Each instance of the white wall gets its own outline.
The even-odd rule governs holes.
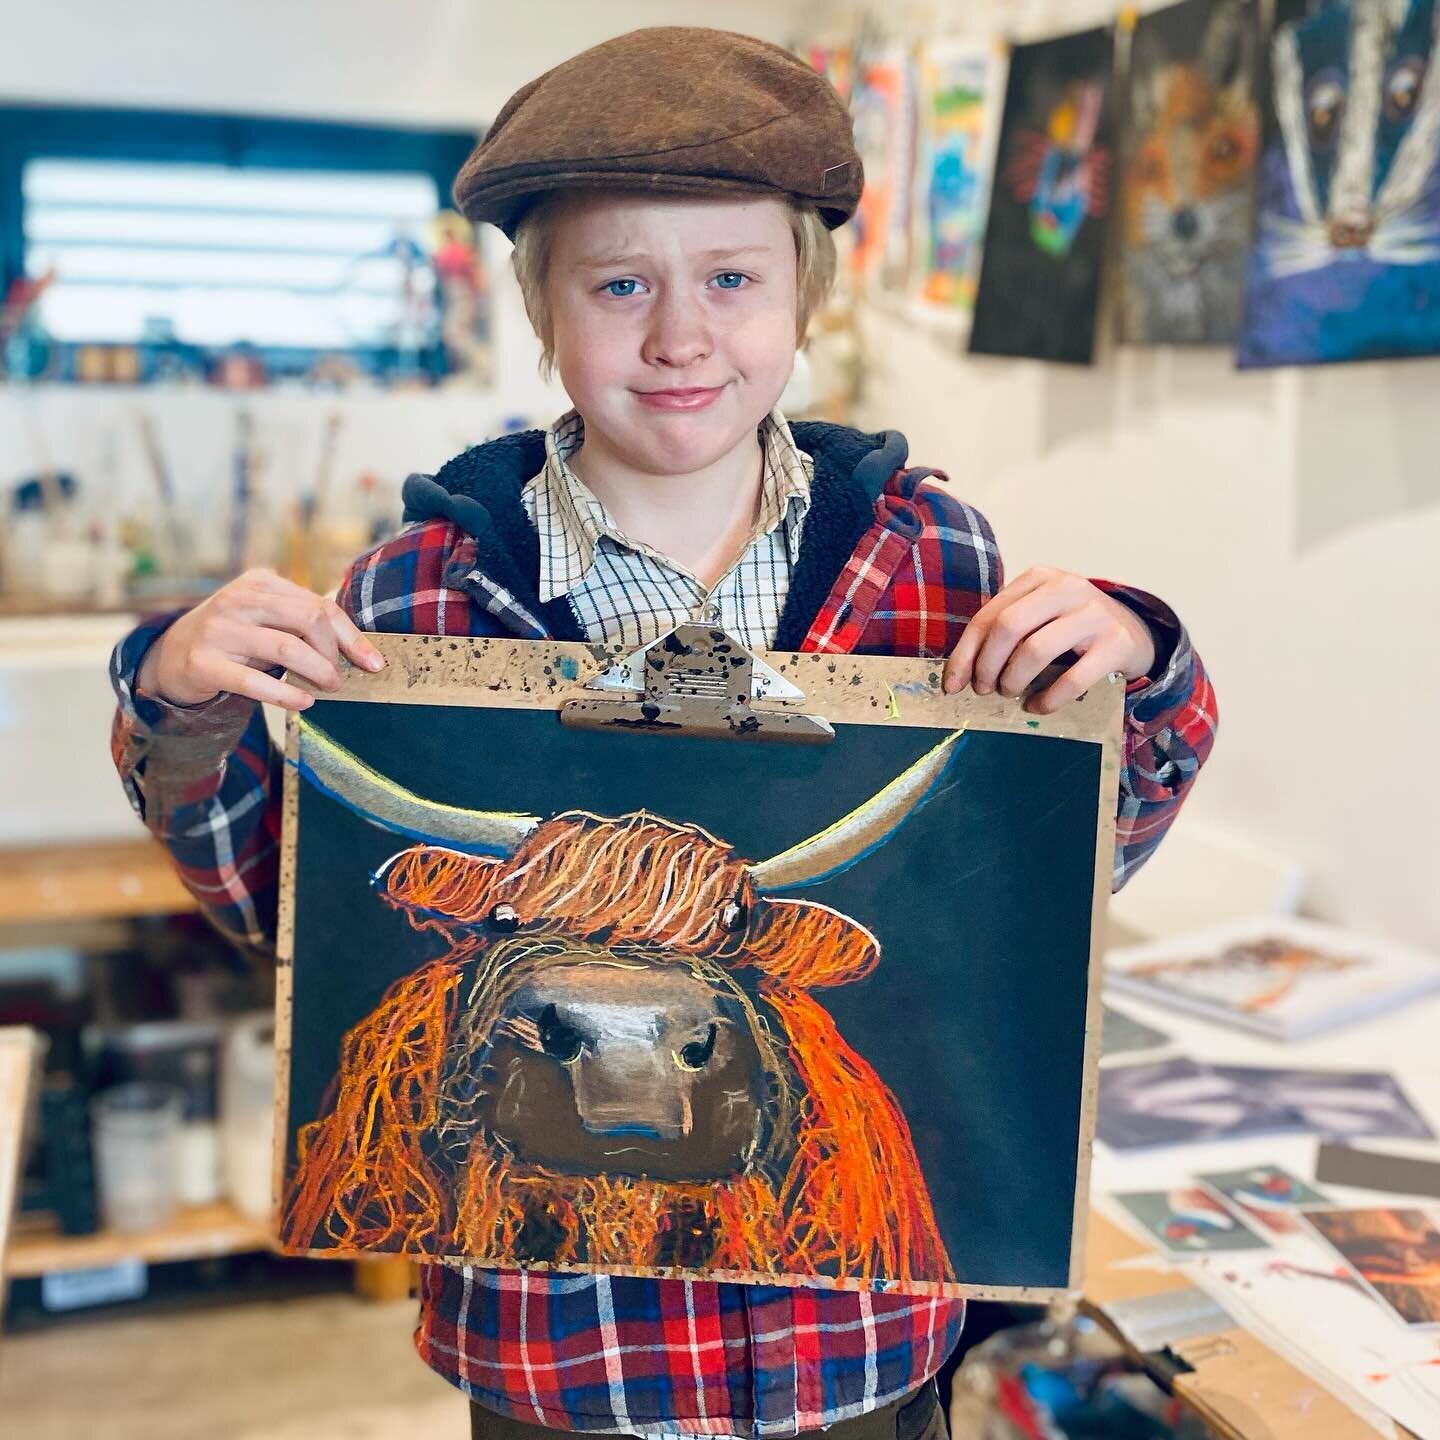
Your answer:
[[[958,357],[883,313],[867,318],[876,365],[863,420],[906,430],[916,458],[944,467],[996,525],[1011,573],[1040,562],[1133,581],[1164,594],[1189,623],[1219,688],[1223,735],[1186,814],[1296,853],[1313,868],[1310,909],[1440,948],[1440,645],[1440,463],[1440,361],[1235,376],[1224,352],[1119,352],[1089,371]],[[61,102],[193,107],[435,123],[480,123],[520,81],[603,36],[645,23],[720,23],[781,40],[804,26],[843,33],[849,20],[840,6],[733,3],[724,13],[654,0],[539,0],[514,8],[470,0],[253,0],[244,7],[142,0],[126,3],[2,0],[0,96]],[[559,398],[533,380],[533,345],[509,287],[501,292],[502,390],[452,398],[352,396],[340,471],[366,462],[394,476],[433,464],[511,410],[546,414]],[[922,23],[951,29],[995,27],[1024,39],[1114,13],[1099,0],[938,0]],[[51,445],[62,465],[96,443],[89,413],[165,399],[67,392],[43,396]],[[185,483],[222,473],[230,433],[222,400],[204,395],[171,422],[194,438]],[[298,404],[276,395],[256,402],[273,410],[296,474],[308,474],[326,401],[309,412],[309,431],[285,428]],[[24,468],[28,433],[14,396],[0,392],[0,453],[13,471]],[[923,34],[915,10],[890,9],[891,24]],[[135,449],[122,456],[130,484],[145,484]]]
[[[440,125],[484,123],[519,85],[587,46],[636,27],[659,24],[721,25],[778,41],[785,39],[799,7],[791,0],[730,0],[721,15],[711,6],[667,0],[529,0],[519,5],[486,0],[246,0],[243,4],[188,0],[0,0],[0,98],[64,103],[211,110]]]
[[[905,430],[916,462],[941,466],[994,523],[1010,575],[1039,563],[1132,582],[1164,595],[1188,624],[1215,681],[1222,719],[1220,739],[1180,822],[1228,830],[1302,859],[1312,872],[1306,909],[1440,950],[1440,594],[1440,360],[1237,374],[1227,351],[1127,350],[1104,352],[1091,370],[967,357],[871,306],[865,321],[874,371],[860,420]],[[1105,12],[1084,0],[1008,7],[1010,25],[999,24],[1000,7],[968,4],[964,22],[972,28],[987,18],[1016,39],[1082,26]],[[843,16],[833,9],[828,20],[843,34]]]

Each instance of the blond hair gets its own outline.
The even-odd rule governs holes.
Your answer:
[[[531,324],[542,345],[540,372],[546,380],[553,374],[555,361],[553,319],[548,302],[547,285],[556,222],[566,201],[577,192],[561,190],[547,193],[519,222],[511,260]],[[796,249],[797,281],[796,346],[802,345],[812,316],[823,303],[833,284],[836,271],[836,250],[832,234],[814,207],[790,199],[785,202]]]

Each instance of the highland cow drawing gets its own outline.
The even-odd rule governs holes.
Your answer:
[[[842,1039],[812,990],[863,978],[880,960],[874,935],[825,906],[771,897],[854,862],[927,798],[944,777],[961,737],[953,735],[861,810],[800,848],[748,865],[703,830],[641,813],[612,819],[575,811],[551,819],[452,811],[399,791],[339,747],[307,729],[301,743],[301,772],[324,790],[398,830],[416,823],[461,849],[423,843],[401,852],[376,876],[380,896],[452,943],[447,955],[397,985],[367,1022],[349,1035],[332,1113],[308,1129],[283,1219],[286,1242],[306,1247],[319,1231],[358,1248],[411,1247],[505,1264],[560,1262],[784,1271],[849,1279],[951,1279],[904,1116],[872,1069]],[[753,969],[774,1029],[729,976]]]
[[[967,758],[995,740],[1041,747],[1048,742],[943,730],[887,735],[864,780],[813,781],[857,766],[825,747],[574,734],[545,714],[491,716],[509,754],[519,734],[556,751],[534,788],[522,774],[500,787],[504,810],[435,799],[369,765],[329,723],[336,712],[409,707],[326,705],[327,729],[306,725],[297,752],[301,811],[293,1062],[313,1075],[293,1083],[279,1224],[289,1251],[344,1254],[383,1250],[492,1266],[677,1273],[867,1287],[960,1288],[969,1283],[1064,1286],[1069,1266],[1088,970],[1088,884],[1094,861],[1093,769],[1063,763],[1045,786],[1046,804],[1074,810],[1069,845],[1087,869],[1055,901],[1087,930],[1060,959],[1056,1043],[1038,1071],[1059,1063],[1075,1092],[1030,1096],[1007,1122],[1015,1082],[976,1080],[986,1044],[962,1040],[970,1019],[997,1028],[987,1000],[963,1004],[979,975],[956,976],[954,1016],[935,984],[966,950],[940,951],[932,917],[886,919],[914,901],[895,880],[920,862],[908,837],[929,848],[967,789]],[[758,847],[777,821],[755,814],[757,786],[734,783],[758,766],[775,775],[800,767],[814,820]],[[387,982],[352,1002],[335,962],[359,954]],[[1043,1235],[1008,1250],[1029,1186]],[[1029,1126],[1066,1139],[1030,1153],[1026,1179],[1014,1150]],[[983,1274],[976,1239],[1022,1273]],[[709,808],[688,805],[677,776],[688,771],[693,788],[714,792]],[[834,743],[858,755],[865,727],[850,727]],[[330,935],[341,912],[354,917],[343,945]],[[584,760],[608,744],[623,763]],[[967,1124],[995,1132],[966,1145]],[[327,895],[332,875],[350,898]]]

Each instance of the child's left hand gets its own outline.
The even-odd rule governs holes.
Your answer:
[[[1025,703],[1028,712],[1050,714],[1075,699],[1112,671],[1122,671],[1128,681],[1147,675],[1155,661],[1154,637],[1139,616],[1080,575],[1036,566],[1001,588],[972,618],[944,668],[943,690],[954,694],[970,683],[976,694],[985,695],[995,690],[1009,697],[1019,697],[1043,669],[1070,651],[1080,656],[1054,683]]]

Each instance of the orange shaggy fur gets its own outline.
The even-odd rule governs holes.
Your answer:
[[[370,1016],[345,1036],[329,1114],[301,1129],[298,1165],[285,1194],[281,1234],[288,1247],[455,1255],[503,1267],[526,1262],[516,1247],[529,1201],[539,1200],[562,1237],[554,1263],[648,1267],[665,1228],[683,1214],[702,1215],[716,1238],[714,1270],[868,1280],[929,1281],[953,1279],[905,1117],[878,1075],[840,1036],[829,1014],[807,993],[811,987],[849,983],[871,972],[879,958],[875,939],[858,924],[823,906],[758,897],[743,861],[701,829],[641,814],[612,821],[572,811],[541,824],[509,859],[497,862],[421,845],[404,852],[386,868],[382,894],[420,929],[435,929],[451,941],[452,951],[393,985]],[[453,1189],[424,1153],[422,1138],[433,1126],[461,975],[497,942],[479,929],[496,904],[513,906],[525,934],[648,949],[760,974],[759,990],[777,1018],[801,1088],[795,1136],[779,1176],[755,1171],[718,1183],[659,1182],[624,1176],[567,1176],[527,1168],[479,1135]],[[747,923],[735,934],[722,927],[720,913],[732,899],[746,908]]]

